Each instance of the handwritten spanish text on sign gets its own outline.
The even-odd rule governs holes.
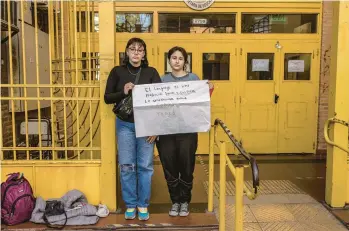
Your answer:
[[[178,82],[164,83],[140,85],[136,85],[132,92],[135,124],[136,130],[136,137],[171,134],[198,132],[207,132],[210,128],[210,104],[209,87],[206,80],[194,81]]]

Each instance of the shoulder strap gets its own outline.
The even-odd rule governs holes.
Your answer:
[[[63,210],[63,213],[65,216],[65,221],[63,225],[52,225],[48,220],[47,216],[47,212],[48,212],[46,208],[45,209],[43,215],[43,217],[42,217],[44,221],[47,226],[47,227],[52,228],[60,229],[60,230],[64,228],[66,226],[68,218],[65,210]],[[60,204],[62,202],[56,202],[56,204]],[[59,214],[60,215],[55,215],[53,216],[58,216],[63,214]]]
[[[140,77],[140,75],[142,68],[140,68],[140,69],[136,76],[135,83],[134,82],[135,85],[139,83],[138,82]]]
[[[47,226],[47,227],[51,228],[60,229],[60,230],[64,229],[65,225],[66,226],[68,218],[67,217],[66,211],[64,211],[65,219],[65,221],[63,225],[54,225],[50,224],[47,217],[45,212],[44,211],[43,218],[43,219],[45,223]]]

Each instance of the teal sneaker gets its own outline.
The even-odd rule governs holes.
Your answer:
[[[136,209],[134,208],[128,208],[125,213],[125,219],[127,220],[131,220],[135,219],[136,215]]]
[[[138,211],[138,219],[142,221],[144,221],[148,220],[150,216],[147,208],[140,208],[139,206]]]

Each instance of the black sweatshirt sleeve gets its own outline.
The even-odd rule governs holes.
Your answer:
[[[152,80],[152,83],[161,83],[162,82],[158,72],[154,67],[153,71],[153,75],[152,78],[151,82]]]
[[[104,100],[106,104],[112,104],[116,103],[117,104],[126,96],[123,91],[116,91],[117,87],[117,85],[119,82],[119,77],[116,71],[116,68],[114,67],[109,74],[107,81],[106,88],[104,96]]]

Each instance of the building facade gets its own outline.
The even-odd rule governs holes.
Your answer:
[[[126,41],[133,36],[141,37],[148,43],[148,56],[151,65],[157,68],[160,74],[170,71],[165,57],[168,49],[176,45],[182,46],[188,50],[190,59],[189,71],[193,71],[204,79],[209,79],[215,83],[216,90],[212,100],[212,118],[218,117],[225,121],[250,153],[321,153],[327,148],[323,136],[323,126],[327,117],[329,65],[330,59],[332,2],[277,3],[273,2],[265,3],[230,3],[226,1],[203,1],[199,4],[192,1],[156,2],[143,1],[139,2],[125,1],[115,3],[116,38],[115,65],[119,64],[123,57]],[[98,69],[98,41],[99,14],[97,3],[90,3],[90,7],[82,3],[77,6],[76,20],[79,45],[79,58],[88,57],[87,48],[90,47],[93,68]],[[3,101],[2,106],[2,125],[5,136],[3,142],[12,145],[12,121],[9,101]],[[27,54],[35,54],[34,50],[29,49],[34,43],[34,19],[32,9],[29,4],[25,15],[26,25],[26,46]],[[20,53],[20,33],[14,37],[13,49],[14,67],[14,82],[23,83]],[[41,29],[39,34],[41,64],[48,60],[48,29]],[[9,67],[8,56],[8,43],[4,43],[2,51],[2,83],[10,83],[7,72]],[[27,68],[28,83],[35,81],[35,56],[28,57]],[[40,28],[48,27],[47,9],[42,4],[38,12]],[[24,101],[15,102],[17,124],[24,120]],[[209,153],[205,144],[208,140],[207,134],[200,134],[199,154]],[[40,70],[40,83],[48,83],[48,62]],[[65,19],[66,49],[69,54],[68,35],[73,36],[73,28],[69,27],[69,22]],[[40,106],[43,114],[49,117],[50,104],[43,102]],[[29,102],[27,109],[30,113],[38,108],[35,102]],[[17,6],[16,26],[20,26],[19,4]],[[81,72],[81,80],[87,80],[87,72]],[[14,95],[24,95],[23,91],[14,90]],[[42,95],[49,95],[48,89],[42,89]],[[4,89],[1,93],[8,96],[10,92]],[[86,33],[88,25],[91,33]],[[93,71],[92,75],[97,75],[97,71]],[[91,35],[88,43],[87,34]],[[80,64],[87,67],[87,62]],[[137,12],[133,11],[137,4]],[[86,14],[89,10],[90,19]],[[62,36],[56,31],[57,36]]]

